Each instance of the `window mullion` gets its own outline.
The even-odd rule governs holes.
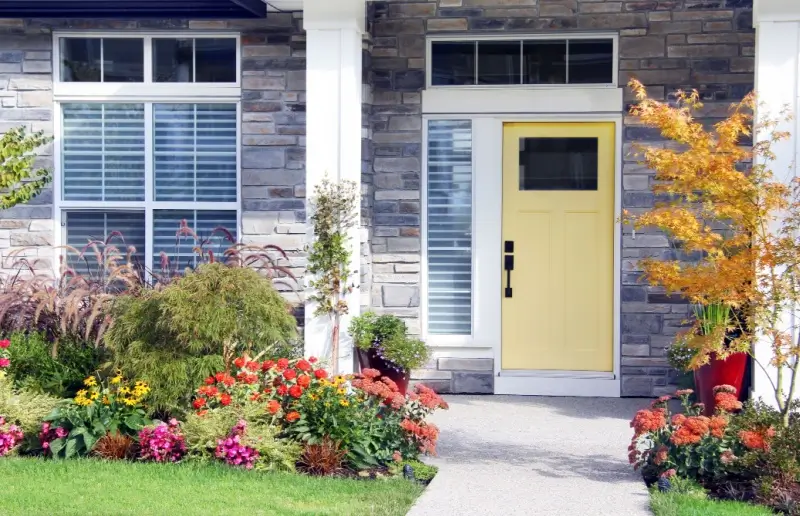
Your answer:
[[[144,69],[143,78],[145,84],[153,84],[153,49],[152,45],[153,41],[153,36],[148,36],[144,38],[144,48],[143,65]]]
[[[144,251],[145,269],[146,271],[150,272],[154,271],[154,266],[155,266],[153,258],[154,250],[154,215],[152,205],[148,205],[145,210],[145,247]]]
[[[145,131],[144,135],[145,143],[145,201],[148,205],[154,201],[154,186],[155,182],[154,173],[154,114],[153,102],[144,103],[145,115]]]

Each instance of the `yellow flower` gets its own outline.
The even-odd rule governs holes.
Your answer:
[[[89,396],[88,398],[92,401],[96,400],[99,396],[99,393],[96,391],[92,391]]]
[[[83,384],[89,387],[93,387],[97,385],[96,379],[92,376],[85,378]]]
[[[82,389],[77,392],[76,397],[85,397],[88,393],[88,391],[84,389]]]
[[[346,390],[342,388],[339,388],[337,391],[338,394],[340,395],[344,395],[346,394]]]
[[[74,401],[77,405],[82,406],[87,406],[92,404],[92,402],[84,396],[79,395],[74,398]]]
[[[102,402],[104,405],[108,405],[110,404],[110,400],[109,400],[108,396],[104,396]]]
[[[309,397],[310,399],[315,401],[319,399],[319,396],[318,396],[314,394],[309,394]]]
[[[125,395],[130,394],[131,391],[129,387],[125,386],[123,386],[118,391],[120,395]]]
[[[120,375],[114,376],[116,377],[111,378],[110,383],[113,384],[117,384],[121,383],[122,379],[122,376]]]
[[[124,401],[125,404],[129,406],[134,406],[138,404],[138,400],[134,398],[125,398]]]
[[[349,406],[349,402],[347,400],[343,399],[339,401],[340,405],[344,407],[348,407]]]
[[[324,404],[326,408],[328,408],[332,405],[331,404],[330,402],[325,402],[325,404]]]

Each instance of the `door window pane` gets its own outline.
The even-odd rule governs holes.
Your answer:
[[[566,57],[567,45],[566,41],[524,41],[523,46],[523,79],[525,84],[566,84]]]
[[[73,201],[144,201],[145,152],[144,123],[144,106],[140,104],[83,104],[69,103],[62,106],[62,144],[63,199]]]
[[[196,38],[195,43],[195,52],[196,74],[195,82],[206,83],[213,83],[236,82],[237,61],[236,56],[236,38]]]
[[[476,46],[475,42],[432,42],[432,72],[431,85],[468,85],[475,84],[475,57]]]
[[[235,104],[154,104],[155,143],[154,147],[155,197],[157,201],[195,201],[234,202],[237,198],[236,183],[237,161],[237,112]]]
[[[193,81],[194,39],[157,38],[153,38],[153,82],[170,82],[187,83]]]
[[[569,84],[592,84],[613,83],[613,42],[607,39],[602,40],[571,40],[569,44]]]
[[[428,334],[469,335],[472,331],[472,134],[470,121],[433,120],[428,122],[427,205],[427,280]]]
[[[110,257],[112,252],[107,246],[114,246],[119,257],[123,262],[127,260],[129,255],[134,264],[140,267],[144,267],[145,245],[145,212],[105,211],[88,211],[69,211],[65,213],[66,245],[72,247],[79,253],[85,253],[85,260],[79,259],[79,254],[71,252],[67,254],[70,264],[80,273],[93,271],[97,270],[97,264],[91,242],[95,243],[100,251]]]
[[[598,140],[594,138],[537,138],[520,138],[519,166],[520,190],[597,190],[598,166]]]
[[[106,38],[102,40],[103,50],[103,82],[144,82],[144,41],[140,38]]]
[[[486,85],[507,84],[521,84],[521,45],[519,41],[479,41],[478,46],[478,84]]]
[[[101,65],[101,50],[102,40],[98,38],[61,38],[60,43],[60,76],[62,82],[100,82],[102,70]]]
[[[202,248],[204,253],[213,252],[221,261],[225,252],[237,239],[237,213],[232,211],[156,210],[154,214],[153,259],[153,266],[156,271],[165,269],[181,272],[187,267],[195,267],[198,263],[196,248]],[[184,221],[187,227],[194,232],[196,238],[180,230]]]

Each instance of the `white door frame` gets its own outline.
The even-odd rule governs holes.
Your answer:
[[[563,90],[563,102],[554,99],[553,92],[513,91],[493,92],[496,103],[489,102],[484,92],[475,92],[474,102],[442,102],[439,92],[423,91],[424,120],[447,119],[471,120],[473,125],[473,179],[474,193],[473,250],[474,254],[473,287],[473,337],[460,339],[459,351],[490,349],[494,360],[495,394],[606,397],[619,397],[621,393],[620,367],[621,361],[620,321],[621,317],[621,223],[614,223],[613,372],[557,371],[503,371],[501,367],[502,325],[502,190],[503,122],[611,122],[615,124],[614,208],[615,220],[621,213],[622,185],[622,157],[623,106],[621,89],[613,89],[614,94],[602,93],[598,102],[591,102],[575,113],[575,103],[566,100],[574,95]],[[520,112],[509,112],[508,96],[526,99],[517,105]],[[469,94],[461,89],[459,98]],[[424,266],[422,284],[426,282]]]

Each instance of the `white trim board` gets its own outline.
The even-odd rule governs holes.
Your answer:
[[[455,88],[436,88],[422,91],[422,110],[424,114],[457,114],[461,113],[484,114],[532,114],[622,113],[624,106],[622,88],[608,87],[581,87],[539,88],[535,89],[525,88],[505,88],[501,89],[476,87],[471,89]]]
[[[561,378],[526,376],[505,376],[501,375],[494,378],[494,394],[509,395],[523,395],[585,397],[598,397],[615,398],[620,397],[620,380],[614,379],[568,378]]]

